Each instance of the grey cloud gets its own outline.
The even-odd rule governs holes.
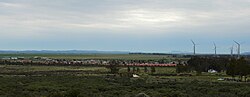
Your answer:
[[[146,32],[151,33],[178,33],[183,34],[184,29],[194,29],[196,30],[189,33],[202,31],[204,32],[208,32],[212,29],[217,29],[224,33],[228,33],[227,27],[238,29],[245,33],[250,31],[244,27],[238,27],[234,25],[243,26],[249,25],[250,15],[249,0],[230,0],[226,1],[222,0],[190,0],[186,1],[180,0],[101,0],[103,1],[97,0],[43,0],[38,1],[30,0],[4,0],[0,2],[0,19],[2,22],[0,25],[5,28],[1,28],[5,33],[9,33],[8,29],[13,28],[12,33],[19,33],[23,34],[28,33],[33,33],[45,31],[52,32],[57,29],[69,31],[71,33],[82,31],[83,34],[90,30],[100,33],[108,32],[115,33],[141,34]],[[220,26],[219,28],[211,25],[216,25]],[[206,31],[206,26],[209,28]]]

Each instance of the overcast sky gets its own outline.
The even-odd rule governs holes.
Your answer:
[[[213,41],[218,45],[218,53],[228,53],[230,52],[229,48],[234,44],[233,40],[239,41],[242,45],[242,52],[250,51],[250,0],[0,0],[0,50],[69,50],[73,49],[82,50],[134,51],[149,52],[161,52],[166,53],[174,51],[192,52],[192,44],[190,40],[191,38],[198,44],[197,49],[197,53],[213,53]]]

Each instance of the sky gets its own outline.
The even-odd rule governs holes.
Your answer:
[[[197,45],[197,53],[213,53],[213,42],[217,44],[217,53],[230,53],[230,47],[233,45],[236,51],[236,46],[233,40],[237,41],[241,43],[241,51],[246,52],[250,51],[250,0],[0,0],[0,50],[93,50],[116,51],[147,52],[169,53],[174,52],[192,52],[193,46],[190,40],[192,39]]]

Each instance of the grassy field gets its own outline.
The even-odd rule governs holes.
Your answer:
[[[144,93],[152,97],[249,97],[250,91],[250,83],[244,83],[217,81],[218,78],[223,77],[229,77],[224,74],[217,75],[213,74],[205,73],[201,76],[152,76],[150,72],[148,73],[144,73],[142,68],[140,68],[140,72],[136,74],[138,74],[141,78],[133,78],[116,76],[109,74],[109,70],[104,67],[92,67],[70,66],[33,66],[11,65],[0,65],[0,97],[134,97],[139,93]],[[171,74],[175,73],[175,68],[171,67],[167,67],[163,68],[157,67],[155,74]],[[119,72],[126,72],[126,68],[122,68]]]
[[[250,97],[250,83],[240,82],[219,81],[216,79],[221,78],[229,77],[224,72],[215,74],[207,73],[203,73],[197,77],[195,72],[190,72],[191,76],[177,74],[175,67],[156,67],[156,72],[152,73],[150,71],[151,68],[148,68],[148,72],[144,73],[144,67],[140,67],[139,72],[133,73],[141,76],[138,78],[133,78],[125,76],[110,74],[108,69],[104,67],[95,67],[73,66],[43,66],[21,65],[0,65],[0,97],[134,97],[140,93],[144,93],[152,97]],[[99,55],[74,55],[52,54],[0,54],[0,57],[24,57],[28,58],[37,56],[40,57],[44,57],[60,59],[111,59],[134,60],[153,60],[166,59],[175,60],[175,58],[170,57],[162,55]],[[119,73],[127,74],[127,67],[120,67]],[[184,57],[182,60],[186,60]]]

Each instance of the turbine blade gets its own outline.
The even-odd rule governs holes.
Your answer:
[[[194,44],[192,45],[196,45],[194,41],[192,39],[191,42]]]
[[[235,43],[239,45],[241,44],[239,43],[238,42],[234,40]]]

